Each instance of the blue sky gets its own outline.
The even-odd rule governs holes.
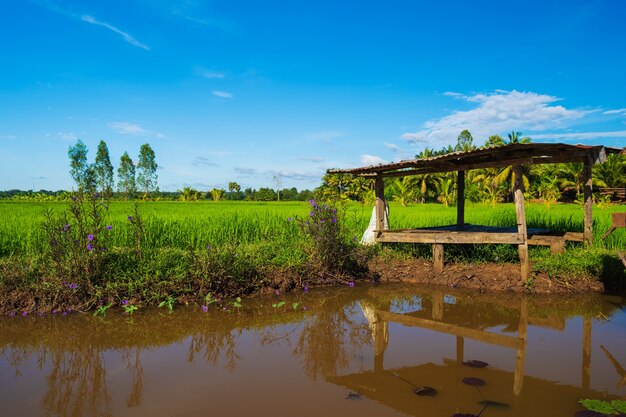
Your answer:
[[[174,190],[187,186],[205,190],[237,181],[244,187],[275,186],[274,177],[279,176],[283,187],[314,188],[327,168],[357,166],[412,157],[427,146],[437,148],[454,143],[461,130],[469,129],[479,145],[491,134],[505,135],[514,129],[538,141],[626,146],[626,1],[457,1],[315,2],[154,0],[97,1],[59,0],[6,0],[0,18],[0,189],[71,189],[67,148],[81,138],[87,145],[93,159],[99,140],[106,140],[115,167],[124,150],[135,160],[142,143],[150,143],[158,157],[160,189]]]

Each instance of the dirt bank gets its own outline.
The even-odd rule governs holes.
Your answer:
[[[382,258],[378,257],[369,262],[370,271],[379,275],[382,282],[407,282],[465,288],[471,288],[489,291],[526,292],[543,293],[565,293],[594,291],[599,292],[603,291],[604,287],[601,281],[591,278],[579,278],[568,280],[556,278],[550,278],[546,273],[534,272],[532,278],[527,284],[520,279],[520,268],[518,264],[490,264],[486,263],[474,264],[446,264],[443,274],[434,274],[432,262],[422,259],[397,259],[389,257]]]

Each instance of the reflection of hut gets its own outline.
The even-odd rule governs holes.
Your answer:
[[[420,416],[424,415],[443,416],[458,413],[478,413],[482,406],[478,402],[485,399],[510,404],[513,408],[508,415],[572,415],[579,409],[578,402],[581,398],[606,398],[606,393],[590,390],[592,316],[583,317],[581,386],[568,385],[524,375],[528,327],[537,326],[562,330],[565,326],[564,315],[546,314],[546,303],[533,299],[517,298],[505,300],[478,295],[478,302],[466,303],[441,291],[423,295],[420,300],[420,310],[402,314],[388,311],[388,303],[377,303],[374,298],[361,302],[365,317],[370,324],[374,341],[374,369],[347,375],[327,375],[326,380],[410,415]],[[456,359],[443,358],[443,364],[426,363],[392,369],[385,369],[384,358],[388,345],[394,341],[389,334],[389,322],[411,327],[417,327],[456,336]],[[515,366],[513,372],[490,367],[479,369],[464,366],[464,347],[466,338],[514,350]],[[410,385],[435,387],[440,394],[435,398],[415,396]],[[478,390],[463,383],[462,379],[470,376],[484,379],[488,384]],[[602,346],[603,351],[621,377],[626,381],[626,373],[608,350]],[[596,307],[595,302],[601,300],[599,296],[590,301],[596,309],[611,308],[609,303],[599,303]],[[498,333],[487,330],[494,327],[505,327]],[[619,297],[615,301],[620,305],[623,300]]]
[[[606,162],[608,153],[620,153],[621,149],[593,146],[559,144],[533,143],[531,144],[513,144],[505,146],[486,148],[465,152],[456,152],[434,157],[401,161],[395,163],[351,169],[337,169],[327,171],[331,173],[341,173],[375,179],[376,209],[376,222],[375,241],[380,242],[426,243],[433,245],[434,268],[436,272],[443,272],[443,244],[511,244],[518,245],[522,280],[530,278],[530,266],[528,256],[528,245],[540,245],[549,246],[555,252],[563,251],[566,240],[592,243],[592,165]],[[527,228],[523,193],[522,174],[522,165],[577,162],[584,164],[584,233],[568,232],[556,232],[545,230]],[[385,227],[385,219],[384,178],[388,178],[444,172],[457,172],[457,225],[429,228],[392,230]],[[517,222],[517,228],[495,227],[466,224],[464,218],[464,204],[465,172],[472,169],[506,167],[512,165],[515,176],[514,193]]]

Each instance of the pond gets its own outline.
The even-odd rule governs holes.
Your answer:
[[[241,309],[229,303],[212,304],[207,312],[194,305],[173,309],[142,309],[130,316],[111,309],[104,318],[78,313],[29,317],[0,317],[0,409],[5,416],[160,416],[175,417],[216,415],[227,416],[453,416],[456,412],[486,416],[572,416],[583,407],[577,402],[584,398],[610,400],[626,396],[626,304],[622,297],[595,294],[558,297],[476,293],[457,289],[361,284],[351,288],[313,289],[305,293],[243,299]]]

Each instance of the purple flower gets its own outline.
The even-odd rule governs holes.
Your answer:
[[[276,290],[275,293],[275,295],[280,295],[280,291],[278,290]]]
[[[202,305],[201,307],[203,312],[207,313],[206,312],[208,311],[208,306],[206,305]]]
[[[292,217],[288,217],[288,219],[286,219],[290,222],[293,221]]]
[[[90,241],[93,241],[94,237],[94,236],[93,234],[89,234],[87,238],[89,242]]]
[[[77,287],[78,286],[74,283],[70,283],[69,286],[70,289],[76,289]]]
[[[304,310],[307,310],[307,307],[305,306],[304,305],[302,309]]]
[[[211,249],[211,245],[207,245],[206,248],[207,252],[208,251]]]
[[[66,314],[68,313],[64,311],[62,314],[64,316],[68,315]]]
[[[354,287],[355,285],[356,284],[352,281],[350,281],[348,285],[350,288]]]
[[[88,251],[91,251],[93,248],[92,244],[88,244],[87,247]]]
[[[133,216],[128,216],[127,220],[128,218],[128,221],[132,221],[133,220]]]
[[[309,291],[309,287],[305,285],[303,289],[304,292],[308,292]]]
[[[65,232],[69,231],[70,227],[70,224],[65,224],[62,228],[63,231]]]
[[[337,222],[336,218],[332,218],[331,222],[332,220],[332,223],[336,223]]]
[[[113,226],[111,225],[107,225],[106,228],[106,230],[112,230]]]
[[[315,214],[315,213],[313,210],[311,213],[310,211],[310,216],[314,216]]]
[[[125,299],[121,301],[122,306],[123,305],[127,305],[129,301],[126,299]]]
[[[315,203],[314,199],[310,199],[309,202],[311,205],[315,205]]]
[[[23,317],[27,316],[28,313],[25,311],[23,311],[22,314]]]

